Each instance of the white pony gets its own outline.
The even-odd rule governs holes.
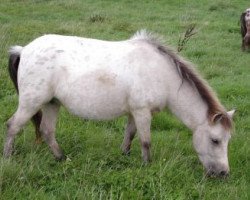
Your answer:
[[[101,120],[106,120],[125,115],[129,116],[122,148],[123,152],[127,154],[130,150],[131,143],[137,130],[140,139],[143,159],[147,163],[150,159],[150,128],[152,113],[163,110],[166,106],[189,128],[193,131],[193,143],[200,159],[209,174],[225,175],[229,173],[227,150],[234,111],[226,111],[205,81],[198,75],[190,64],[165,46],[153,35],[141,30],[128,40],[122,41],[104,41],[70,36],[52,35],[47,35],[37,38],[25,47],[16,46],[10,49],[9,69],[11,77],[19,93],[19,100],[18,109],[8,122],[7,136],[4,149],[4,156],[7,157],[11,155],[14,137],[32,117],[38,130],[40,126],[40,131],[37,135],[38,139],[42,135],[57,159],[65,158],[55,138],[55,126],[60,105],[64,106],[72,113],[83,118]]]

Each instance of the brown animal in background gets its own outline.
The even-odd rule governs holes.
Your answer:
[[[250,8],[249,8],[247,9],[246,10],[246,11],[242,13],[240,20],[241,26],[242,42],[242,51],[244,51],[250,49]]]

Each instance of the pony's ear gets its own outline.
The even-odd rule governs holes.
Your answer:
[[[234,109],[232,110],[227,112],[227,115],[232,119],[234,115],[234,113],[237,111]]]
[[[214,114],[211,119],[212,123],[215,124],[222,120],[223,116],[223,113],[216,113],[218,114]]]

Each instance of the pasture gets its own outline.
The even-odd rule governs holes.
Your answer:
[[[195,33],[186,44],[180,54],[195,64],[199,71],[217,93],[223,105],[229,110],[233,108],[238,109],[234,120],[235,126],[229,146],[229,160],[231,172],[229,177],[225,179],[208,178],[204,176],[204,170],[192,146],[192,134],[183,124],[167,110],[155,115],[152,122],[152,162],[145,166],[141,159],[141,152],[138,137],[133,141],[131,156],[122,155],[120,148],[123,138],[123,134],[126,118],[122,117],[113,121],[100,122],[83,120],[73,116],[62,107],[57,125],[57,139],[68,158],[63,162],[56,162],[46,143],[34,144],[35,138],[34,129],[31,123],[27,124],[15,141],[15,148],[13,156],[5,160],[0,153],[0,199],[250,199],[250,138],[249,134],[250,128],[250,67],[250,52],[242,52],[239,19],[241,12],[250,6],[246,0],[240,2],[208,0],[197,1],[171,0],[122,1],[108,0],[104,1],[78,0],[24,0],[20,1],[8,0],[2,0],[0,4],[0,135],[0,148],[2,152],[5,137],[6,122],[16,109],[17,105],[17,96],[13,85],[10,80],[7,69],[8,57],[7,51],[11,45],[25,45],[37,37],[49,33],[87,37],[108,40],[125,40],[134,34],[138,30],[143,28],[161,35],[170,46],[177,49],[179,39],[191,25],[195,24]]]

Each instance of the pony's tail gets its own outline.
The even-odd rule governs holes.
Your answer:
[[[21,50],[22,52],[23,47],[19,46],[13,46],[15,47],[11,47],[9,51],[9,61],[8,68],[10,77],[16,89],[16,90],[18,94],[18,87],[17,78],[18,68],[20,60]]]
[[[9,75],[14,85],[17,92],[18,93],[19,93],[17,76],[18,76],[18,71],[21,55],[21,54],[23,47],[19,46],[14,46],[10,48],[9,53],[9,60],[8,67]],[[42,111],[40,110],[32,117],[32,121],[35,127],[36,133],[36,141],[38,144],[41,140],[41,136],[40,127],[42,116]]]

